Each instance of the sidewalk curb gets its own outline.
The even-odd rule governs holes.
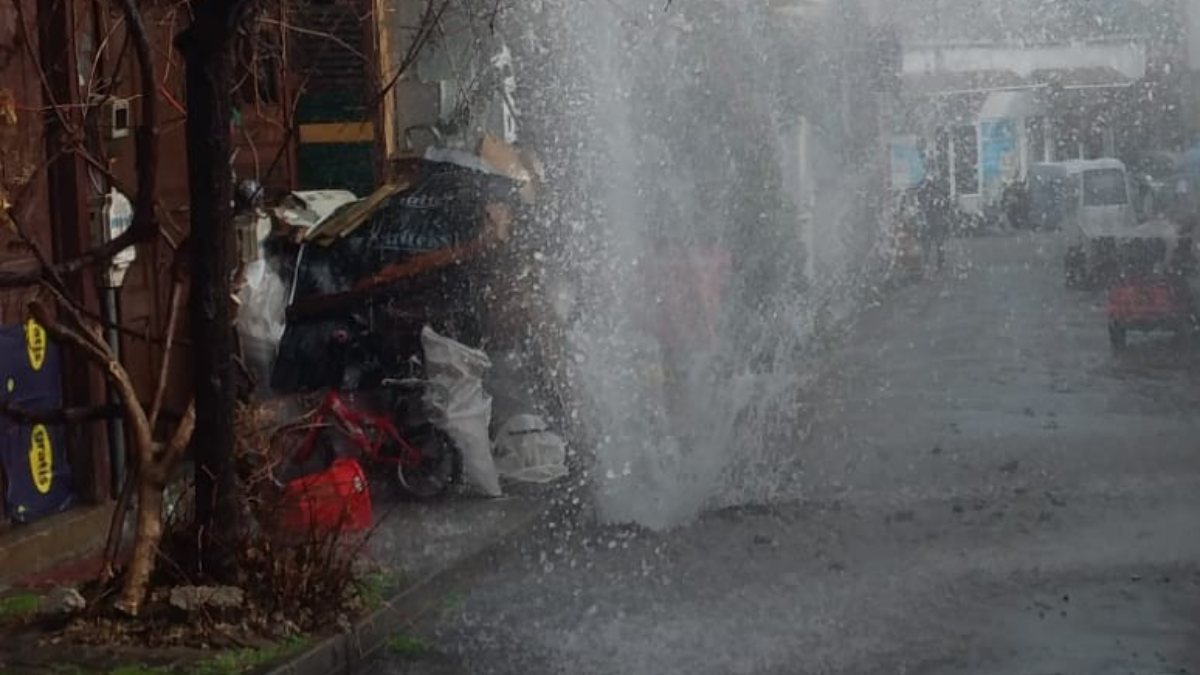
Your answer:
[[[91,572],[100,567],[99,553],[104,544],[113,510],[113,503],[79,507],[0,533],[0,589],[12,586],[46,585],[52,586],[76,582],[75,576],[81,576],[73,569],[81,566]],[[90,578],[89,573],[83,573],[82,578]]]
[[[548,503],[531,511],[507,527],[499,529],[475,550],[450,563],[447,567],[432,572],[400,592],[366,617],[356,622],[350,631],[331,636],[290,660],[267,671],[267,675],[348,675],[378,650],[390,636],[400,629],[439,607],[443,598],[451,591],[493,567],[500,551],[515,536],[528,530],[549,511]]]

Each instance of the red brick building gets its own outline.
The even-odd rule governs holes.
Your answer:
[[[137,65],[118,3],[105,0],[20,0],[0,4],[0,186],[7,203],[27,193],[12,214],[54,260],[67,260],[100,243],[106,221],[106,196],[118,185],[136,187],[133,131],[141,120]],[[164,236],[141,246],[116,295],[115,316],[123,359],[143,397],[150,399],[163,364],[161,343],[172,287],[170,272],[174,248],[186,235],[188,215],[183,66],[172,40],[187,23],[187,3],[140,1],[154,61],[156,130],[160,153],[157,194]],[[0,430],[0,452],[6,453],[0,472],[0,580],[43,554],[26,545],[34,535],[68,549],[88,547],[82,538],[104,536],[103,509],[87,523],[55,535],[54,522],[78,521],[79,508],[110,503],[114,481],[111,416],[100,409],[90,420],[57,427],[51,436],[57,457],[53,471],[25,439],[32,431],[11,423]],[[233,163],[237,174],[281,191],[295,187],[296,147],[287,101],[293,100],[296,78],[286,77],[287,49],[283,0],[268,0],[256,25],[261,34],[254,47],[239,52]],[[68,407],[95,408],[109,401],[104,381],[76,355],[61,349],[61,370],[44,383],[48,395]],[[8,497],[28,469],[37,490],[58,491],[52,483],[65,462],[72,514],[30,518]],[[31,342],[23,341],[26,303],[32,288],[0,289],[0,329],[17,337],[16,341],[0,339],[0,370],[6,359],[21,365]],[[34,265],[33,253],[7,228],[0,228],[0,272],[25,270]],[[187,395],[186,326],[180,326],[181,345],[175,351],[167,412],[181,410]],[[73,290],[96,316],[105,316],[105,290],[98,271],[89,271],[70,279]],[[75,143],[66,128],[81,129],[87,154],[108,168],[116,183],[77,153],[62,151]],[[25,383],[0,371],[10,399],[16,400]],[[45,479],[35,479],[39,460]]]

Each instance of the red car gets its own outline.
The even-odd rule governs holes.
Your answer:
[[[1130,278],[1117,281],[1109,288],[1107,308],[1109,338],[1114,349],[1124,349],[1128,330],[1170,330],[1181,332],[1188,330],[1192,324],[1194,315],[1191,294],[1186,283],[1166,275]]]

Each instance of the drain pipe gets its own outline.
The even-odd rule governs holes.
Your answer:
[[[115,358],[120,362],[121,354],[119,299],[118,295],[126,273],[136,254],[133,250],[128,249],[111,258],[100,274],[99,285],[101,308],[105,340]],[[103,196],[99,230],[103,239],[110,240],[120,235],[132,222],[132,206],[127,197],[110,186]],[[128,470],[125,420],[121,414],[108,421],[106,432],[109,450],[111,477],[114,495],[119,493],[123,488]],[[106,390],[107,402],[122,411],[121,396],[111,383]]]
[[[127,470],[126,461],[126,436],[123,416],[119,415],[109,420],[107,426],[107,438],[110,455],[111,476],[114,493],[119,492],[124,484]],[[119,361],[121,357],[120,332],[117,327],[119,323],[118,298],[118,289],[106,283],[102,291],[102,315],[105,325],[105,338],[112,353]],[[107,388],[108,403],[122,410],[120,395],[111,384]]]

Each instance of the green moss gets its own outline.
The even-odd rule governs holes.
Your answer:
[[[433,650],[428,643],[420,638],[414,636],[403,634],[399,634],[389,637],[385,642],[385,647],[389,653],[399,656],[414,657],[428,653]]]
[[[309,639],[301,637],[295,637],[284,642],[260,648],[236,650],[224,652],[207,661],[196,666],[190,671],[190,675],[243,675],[265,665],[281,661],[301,651],[309,645]]]
[[[443,610],[447,612],[452,612],[460,610],[465,606],[467,599],[466,593],[456,591],[448,594],[443,602]]]
[[[365,575],[357,584],[359,597],[368,610],[375,610],[382,606],[386,600],[387,593],[391,586],[391,582],[388,575],[381,573]]]
[[[359,599],[369,612],[380,608],[396,593],[407,584],[408,580],[403,573],[395,570],[371,573],[363,576],[354,585]]]
[[[131,664],[117,667],[109,671],[109,675],[169,675],[173,672],[169,668],[156,666],[149,666],[142,664]]]
[[[0,620],[9,619],[20,619],[36,613],[40,605],[41,599],[39,595],[28,593],[19,593],[0,598]]]

